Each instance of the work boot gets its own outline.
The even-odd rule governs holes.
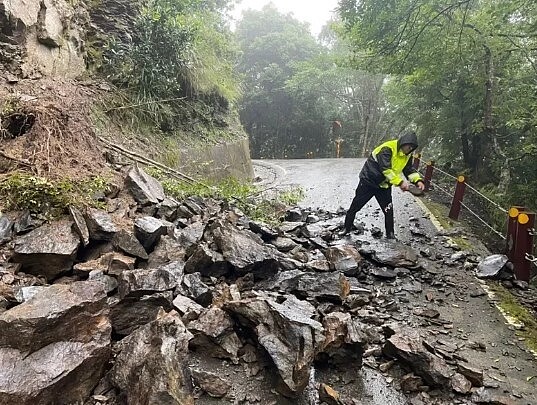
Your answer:
[[[396,239],[394,232],[389,232],[386,234],[386,238],[389,239],[394,239],[392,240]]]
[[[350,233],[350,230],[344,229],[340,231],[337,234],[338,237],[341,238],[345,237],[346,236]]]

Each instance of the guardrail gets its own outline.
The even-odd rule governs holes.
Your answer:
[[[537,265],[537,259],[534,255],[534,242],[537,235],[535,228],[536,214],[521,206],[514,206],[506,209],[480,192],[469,184],[465,176],[455,176],[436,167],[434,161],[423,161],[420,154],[415,154],[413,161],[413,167],[420,171],[420,164],[425,166],[424,176],[425,191],[429,191],[433,188],[440,190],[452,200],[448,217],[458,221],[462,209],[467,211],[501,239],[505,241],[505,253],[514,266],[514,272],[517,279],[529,282],[531,275],[532,265]],[[487,222],[464,202],[464,197],[467,189],[507,216],[505,232],[501,232]],[[453,191],[449,191],[433,180],[433,175],[437,172],[456,182]]]

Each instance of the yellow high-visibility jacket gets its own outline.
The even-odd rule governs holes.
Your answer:
[[[413,168],[411,159],[412,152],[406,155],[399,149],[405,144],[411,144],[414,150],[418,147],[416,133],[409,133],[404,135],[400,139],[396,139],[385,142],[375,148],[366,162],[360,173],[360,179],[370,184],[383,188],[387,188],[392,185],[397,186],[401,184],[404,180],[403,175],[407,177],[410,182],[415,183],[422,180],[420,174]]]

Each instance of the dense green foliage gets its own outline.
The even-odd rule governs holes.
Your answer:
[[[222,112],[226,112],[239,96],[239,85],[234,70],[237,52],[225,16],[229,0],[151,0],[144,3],[136,20],[131,42],[121,41],[117,38],[109,43],[100,70],[115,84],[126,91],[128,100],[117,100],[111,111],[125,112],[124,105],[130,105],[127,114],[143,116],[161,130],[170,133],[191,121],[204,121],[205,126],[222,125]]]
[[[340,156],[356,157],[366,155],[380,139],[387,136],[386,105],[382,87],[385,76],[357,70],[345,62],[349,51],[348,44],[337,37],[334,31],[327,26],[318,41],[313,37],[307,26],[288,15],[281,14],[271,5],[259,11],[247,11],[237,27],[237,36],[242,52],[239,68],[244,77],[244,97],[241,104],[241,120],[250,137],[253,157],[297,158],[310,157],[334,157],[336,153],[336,138],[341,140]],[[334,131],[333,122],[338,121],[343,125]]]
[[[340,0],[340,11],[344,24],[344,37],[353,44],[353,63],[357,68],[389,75],[390,79],[385,89],[394,123],[399,127],[412,127],[418,130],[426,153],[454,171],[466,171],[474,184],[488,185],[489,194],[503,201],[536,206],[537,193],[537,123],[535,114],[537,107],[537,3],[525,0],[459,1],[450,0],[394,1],[366,0]]]

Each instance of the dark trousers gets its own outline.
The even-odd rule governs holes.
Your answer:
[[[385,226],[386,234],[394,234],[394,219],[391,186],[387,188],[382,188],[371,186],[361,180],[360,180],[350,207],[347,212],[345,219],[345,230],[351,231],[356,214],[372,197],[375,197],[385,216]]]

